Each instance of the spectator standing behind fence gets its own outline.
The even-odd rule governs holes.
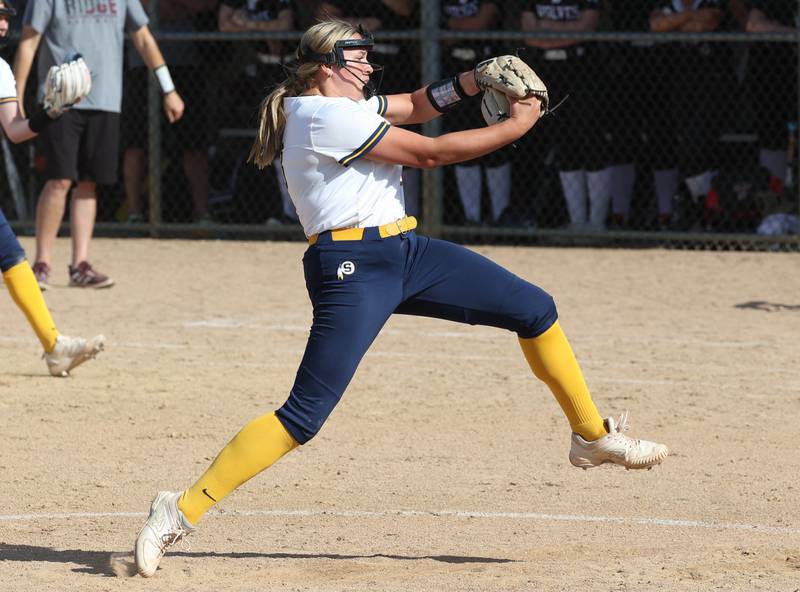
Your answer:
[[[491,204],[491,221],[495,223],[507,219],[511,198],[511,188],[512,176],[509,147],[504,147],[481,158],[453,165],[459,195],[467,224],[479,224],[481,220],[481,210],[483,179],[484,173]],[[500,28],[503,18],[500,2],[473,0],[443,0],[441,4],[442,14],[442,28],[457,31],[482,31]],[[488,40],[462,40],[446,41],[443,50],[443,71],[465,71],[476,63],[496,54],[498,49]],[[454,132],[473,128],[482,120],[479,101],[469,101],[462,110],[443,120],[447,131]]]
[[[611,195],[610,179],[611,175],[601,121],[604,116],[597,73],[602,67],[595,44],[573,39],[544,39],[526,38],[529,49],[525,57],[557,97],[570,96],[547,127],[556,148],[559,175],[572,228],[580,229],[588,226],[594,230],[605,229]],[[571,32],[594,31],[598,26],[600,15],[599,0],[525,0],[520,17],[521,30],[531,32]]]
[[[97,0],[79,3],[66,0],[37,0],[28,3],[24,16],[22,37],[16,55],[14,69],[19,96],[23,96],[33,60],[43,38],[44,43],[38,57],[39,101],[42,97],[45,77],[50,66],[62,63],[69,53],[78,52],[84,56],[94,75],[92,91],[88,97],[43,132],[42,139],[46,161],[45,184],[39,197],[36,215],[36,256],[34,272],[42,289],[49,288],[52,251],[65,209],[67,195],[72,190],[71,212],[72,262],[69,268],[70,286],[102,288],[114,285],[111,278],[93,269],[88,259],[97,206],[96,184],[113,184],[117,178],[119,142],[119,124],[122,88],[122,57],[125,31],[130,33],[135,47],[149,67],[157,73],[164,93],[163,106],[169,120],[174,121],[182,117],[184,105],[175,89],[160,51],[147,25],[147,16],[138,0]]]
[[[667,227],[674,223],[673,200],[682,177],[690,199],[687,210],[679,213],[681,228],[685,229],[699,223],[705,198],[711,188],[717,140],[721,129],[719,101],[723,88],[726,48],[709,42],[679,42],[666,45],[661,49],[661,63],[657,70],[658,86],[664,90],[661,117],[653,119],[652,139],[656,150],[654,164],[660,226]],[[650,15],[650,30],[654,32],[713,32],[720,26],[722,15],[722,0],[657,0]]]
[[[201,61],[195,43],[190,41],[162,43],[164,58],[170,64],[176,87],[179,88],[186,105],[185,116],[176,121],[169,121],[172,125],[165,139],[175,139],[173,150],[180,153],[183,171],[188,181],[192,200],[192,214],[194,222],[205,223],[210,221],[208,210],[209,182],[208,164],[209,128],[207,120],[208,109],[205,72],[200,65]],[[142,197],[147,170],[148,120],[147,110],[148,100],[147,88],[148,68],[137,53],[128,52],[128,69],[125,80],[122,125],[125,149],[123,157],[123,173],[129,223],[144,222]],[[189,33],[196,31],[192,20],[195,15],[216,7],[217,0],[159,0],[159,31]],[[141,0],[143,7],[149,11],[149,0]],[[170,192],[165,190],[164,195],[168,197]]]
[[[236,57],[234,62],[239,68],[232,87],[232,111],[241,110],[238,114],[231,114],[235,121],[255,121],[259,104],[266,90],[281,82],[285,76],[283,65],[291,56],[284,55],[284,42],[278,40],[236,43]],[[281,32],[290,31],[294,29],[296,8],[293,0],[222,0],[219,5],[218,27],[221,32]],[[280,158],[276,158],[272,165],[282,200],[282,222],[298,223],[297,215],[287,189]]]
[[[360,25],[371,31],[412,29],[419,26],[416,12],[417,0],[322,0],[315,11],[317,21],[333,18],[342,19],[356,26]],[[372,59],[383,68],[382,72],[376,75],[375,79],[380,81],[379,91],[383,94],[398,93],[405,89],[418,87],[420,83],[419,58],[416,45],[397,40],[388,40],[375,44],[371,53]],[[402,173],[406,210],[409,215],[420,216],[420,190],[421,176],[419,170],[407,166]],[[418,132],[419,126],[409,127]]]
[[[797,121],[798,68],[796,43],[758,42],[751,46],[748,60],[747,85],[754,93],[752,100],[756,129],[761,147],[759,155],[759,163],[784,184],[787,180],[788,122]],[[800,20],[797,0],[751,0],[747,15],[746,30],[752,33],[793,33],[797,31]]]

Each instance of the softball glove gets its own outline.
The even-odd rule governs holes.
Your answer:
[[[45,80],[44,107],[50,117],[56,118],[90,93],[92,85],[91,73],[83,57],[79,54],[71,54],[64,63],[58,66],[52,66],[49,70]]]
[[[541,102],[542,114],[547,114],[549,110],[549,99],[547,87],[535,72],[521,59],[513,55],[506,55],[486,60],[477,64],[474,70],[476,84],[483,90],[494,89],[514,99],[523,99],[535,95]]]

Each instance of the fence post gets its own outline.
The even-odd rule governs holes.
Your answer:
[[[797,199],[798,203],[797,215],[800,216],[800,179],[798,179],[798,163],[800,163],[800,157],[798,157],[798,151],[800,147],[795,143],[793,156],[791,155],[794,160],[794,164],[790,164],[794,178],[794,185],[792,198]],[[800,126],[800,85],[797,84],[800,79],[800,31],[796,26],[796,34],[795,47],[797,54],[797,67],[798,71],[795,80],[795,90],[797,93],[797,121]],[[796,15],[800,15],[800,0],[797,1]],[[794,132],[795,136],[795,142],[797,142],[798,132],[795,128]]]
[[[440,5],[440,0],[428,0],[420,3],[421,11],[420,29],[421,61],[421,72],[423,86],[441,78],[441,53],[439,33]],[[440,237],[443,220],[443,171],[440,166],[433,169],[426,169],[422,171],[422,208],[423,217],[422,224],[424,232],[431,237]],[[437,118],[423,125],[423,133],[428,136],[438,136],[441,132],[441,118]]]
[[[155,77],[151,74],[148,79],[147,127],[148,131],[148,175],[149,213],[150,234],[154,239],[159,236],[162,219],[161,144],[161,106],[162,100],[160,87]],[[159,30],[159,0],[150,0],[149,7],[149,24],[154,36]]]

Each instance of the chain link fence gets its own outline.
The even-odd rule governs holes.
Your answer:
[[[324,14],[358,20],[375,31],[376,45],[370,59],[385,66],[381,94],[405,92],[445,76],[471,69],[477,61],[497,54],[518,53],[549,85],[552,103],[565,102],[517,143],[475,161],[428,171],[406,170],[404,184],[408,212],[418,217],[427,234],[456,240],[494,243],[800,250],[800,207],[797,188],[798,50],[797,16],[800,5],[793,0],[771,3],[766,15],[787,28],[778,32],[748,32],[749,4],[734,1],[705,15],[702,26],[668,29],[671,3],[612,0],[493,2],[435,0],[370,2],[227,0],[184,18],[169,18],[171,0],[150,0],[151,25],[187,108],[183,120],[170,126],[163,117],[157,83],[130,46],[126,56],[119,183],[101,189],[97,225],[99,233],[160,236],[303,238],[278,165],[262,172],[245,163],[255,132],[258,103],[273,84],[281,81],[302,30]],[[43,167],[34,144],[14,147],[2,142],[6,182],[0,190],[0,203],[18,228],[30,230]],[[431,135],[482,125],[479,97],[415,131]],[[591,31],[554,30],[553,24],[582,22],[588,11],[596,20]],[[13,45],[3,53],[10,62]]]

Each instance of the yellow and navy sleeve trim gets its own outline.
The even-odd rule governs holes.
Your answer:
[[[10,97],[0,98],[0,104],[8,103],[13,102],[17,102],[17,98],[16,96],[14,97]]]
[[[382,122],[363,144],[351,153],[338,161],[338,162],[344,166],[349,166],[352,162],[368,153],[379,142],[389,129],[390,124],[386,122]]]
[[[377,95],[378,105],[378,109],[377,113],[382,116],[385,115],[388,108],[388,98],[384,95]]]

